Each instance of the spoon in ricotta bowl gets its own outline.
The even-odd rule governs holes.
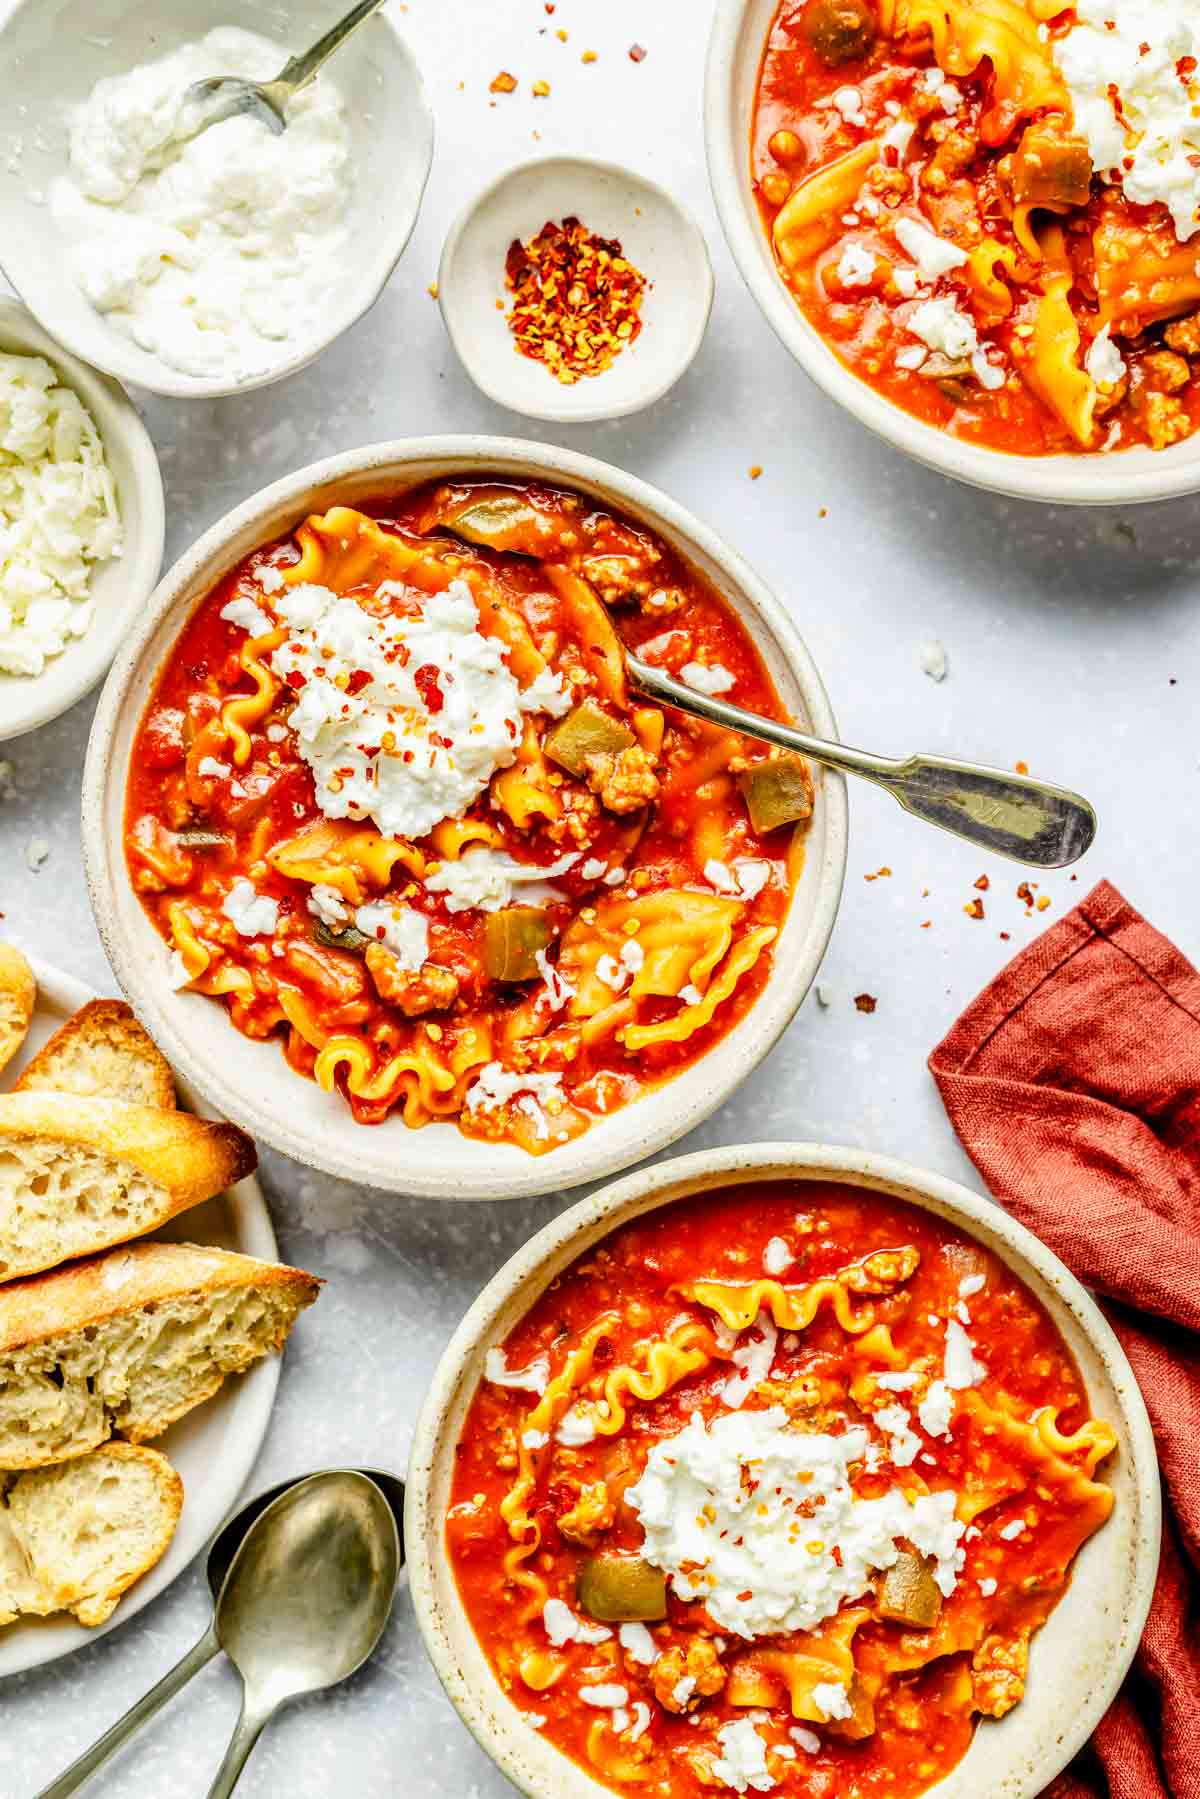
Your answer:
[[[260,82],[227,75],[204,78],[192,83],[184,93],[180,118],[171,140],[177,144],[190,142],[213,125],[243,113],[255,116],[276,136],[288,128],[287,107],[352,33],[382,6],[383,0],[361,0],[305,52],[290,59],[272,81]]]

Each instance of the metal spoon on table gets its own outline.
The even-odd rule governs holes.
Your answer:
[[[820,739],[692,689],[625,649],[624,656],[631,683],[641,693],[689,715],[802,754],[829,767],[862,777],[887,790],[909,813],[994,853],[1037,868],[1065,868],[1084,855],[1095,838],[1099,822],[1089,802],[1076,793],[1030,777],[962,761],[919,754],[896,760]]]
[[[360,1668],[375,1649],[390,1614],[400,1567],[399,1535],[390,1507],[374,1483],[354,1470],[319,1474],[289,1489],[265,1511],[236,1554],[218,1599],[216,1625],[219,1642],[244,1678],[242,1713],[207,1799],[228,1799],[263,1728],[286,1702],[339,1683]]]
[[[173,143],[187,143],[213,125],[245,112],[261,120],[275,136],[286,129],[286,108],[295,95],[314,78],[320,69],[358,27],[382,6],[385,0],[359,0],[357,4],[306,51],[290,59],[271,82],[253,82],[237,76],[207,77],[189,85],[183,97],[185,112],[181,114],[181,127],[172,134]]]
[[[204,1636],[160,1682],[146,1694],[59,1777],[37,1795],[35,1799],[68,1799],[181,1690],[222,1648],[216,1613]],[[223,1525],[210,1546],[205,1570],[214,1601],[218,1602],[227,1576],[240,1548],[265,1512],[281,1497],[318,1476],[308,1476],[282,1482],[251,1499]],[[393,1515],[401,1561],[403,1556],[404,1485],[398,1478],[380,1470],[369,1469],[356,1471],[380,1489]]]

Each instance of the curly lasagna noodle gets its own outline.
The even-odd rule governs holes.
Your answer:
[[[761,69],[752,143],[753,180],[781,272],[809,320],[854,372],[909,413],[969,441],[1009,452],[1110,451],[1142,444],[1160,450],[1191,435],[1200,419],[1200,15],[1187,0],[838,0],[784,0],[771,31]]]
[[[736,1188],[670,1206],[621,1229],[552,1284],[504,1343],[491,1348],[459,1442],[445,1536],[460,1595],[501,1686],[532,1725],[616,1792],[693,1799],[727,1790],[801,1799],[908,1799],[940,1781],[965,1755],[979,1717],[1000,1719],[1023,1699],[1030,1642],[1064,1593],[1077,1550],[1108,1519],[1114,1496],[1099,1471],[1116,1446],[1113,1430],[1092,1418],[1078,1368],[1044,1309],[998,1259],[930,1214],[847,1187],[784,1183]]]
[[[481,483],[427,488],[366,512],[338,505],[246,559],[199,607],[173,650],[139,730],[127,807],[127,855],[133,884],[172,950],[177,984],[221,999],[247,1036],[278,1036],[293,1068],[343,1095],[364,1124],[398,1112],[409,1126],[455,1119],[464,1132],[546,1152],[703,1053],[750,1008],[767,978],[811,815],[812,787],[805,763],[639,701],[628,691],[618,636],[692,686],[780,718],[782,708],[744,628],[715,593],[646,530],[562,491]]]

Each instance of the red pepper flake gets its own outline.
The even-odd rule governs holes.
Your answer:
[[[1007,931],[1000,931],[999,936],[1002,941],[1011,941],[1011,933]]]
[[[1029,881],[1023,881],[1017,886],[1016,893],[1018,899],[1028,907],[1032,908],[1035,902],[1035,895]]]
[[[646,58],[647,52],[645,48],[638,43],[634,43],[629,49],[628,53],[630,60],[636,64],[641,62]]]
[[[990,887],[990,880],[986,873],[980,876],[974,883],[975,888],[981,892],[987,892]]]
[[[292,670],[287,673],[285,677],[286,683],[296,691],[301,691],[306,684],[306,677],[298,670]]]
[[[1027,763],[1022,760],[1018,760],[1015,765],[1015,771],[1020,775],[1028,775],[1029,771]]]
[[[531,92],[534,97],[549,97],[551,90],[549,83],[544,80],[537,80],[532,85]]]
[[[347,680],[345,691],[351,696],[356,695],[369,685],[372,679],[370,672],[362,669],[356,669],[351,672]]]
[[[760,478],[763,472],[763,465],[755,464],[749,467],[748,472],[750,480],[756,480]]]
[[[444,705],[444,696],[439,683],[440,670],[433,664],[424,664],[416,670],[413,677],[414,683],[429,713],[439,713]]]
[[[514,297],[507,318],[518,352],[541,362],[566,386],[607,370],[621,350],[636,339],[642,327],[640,311],[646,285],[645,276],[623,256],[619,241],[599,238],[572,215],[557,223],[549,220],[527,244],[514,239],[506,258],[506,286]]]
[[[982,899],[977,898],[964,906],[963,911],[970,917],[976,920],[982,920],[985,916],[985,911]]]
[[[512,74],[507,71],[502,70],[493,78],[488,90],[493,93],[512,93],[518,85],[517,80]]]
[[[877,1010],[877,998],[865,992],[854,996],[854,1003],[858,1011],[865,1014],[872,1014]]]

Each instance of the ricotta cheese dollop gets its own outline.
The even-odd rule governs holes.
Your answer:
[[[292,632],[271,655],[271,667],[298,696],[289,720],[303,758],[312,771],[318,805],[328,818],[373,819],[382,834],[412,839],[426,836],[441,819],[461,816],[498,770],[514,762],[525,713],[558,704],[559,683],[544,673],[523,693],[508,666],[505,645],[478,632],[479,613],[467,584],[455,580],[443,593],[430,595],[387,584],[368,606],[316,584],[302,583],[271,596],[269,603]]]
[[[184,93],[195,80],[229,73],[270,80],[287,58],[281,46],[238,27],[221,27],[161,58],[100,81],[69,115],[69,171],[51,186],[50,206],[88,301],[144,349],[188,375],[242,380],[270,371],[323,335],[325,317],[349,253],[350,139],[345,107],[336,87],[319,77],[289,103],[287,129],[276,137],[262,120],[245,114],[214,125],[187,144],[175,137],[189,122]]]
[[[75,392],[59,384],[55,370],[43,358],[0,354],[0,670],[25,677],[41,675],[47,661],[88,629],[93,610],[89,589],[93,564],[121,555],[123,538],[114,483],[95,424]]]
[[[1192,0],[1076,0],[1076,22],[1055,44],[1057,62],[1072,100],[1075,128],[1087,140],[1095,167],[1138,205],[1163,204],[1169,209],[1180,241],[1188,242],[1200,229],[1200,17]]]
[[[877,1498],[861,1499],[852,1490],[848,1471],[867,1453],[869,1433],[858,1425],[837,1436],[791,1429],[782,1407],[724,1414],[707,1423],[696,1413],[681,1432],[652,1446],[641,1480],[626,1493],[644,1528],[643,1556],[670,1575],[676,1594],[685,1601],[702,1600],[717,1626],[746,1639],[779,1632],[808,1631],[868,1590],[873,1572],[895,1564],[901,1538],[935,1561],[935,1580],[944,1594],[953,1593],[964,1558],[952,1490],[909,1497],[897,1487]]]

